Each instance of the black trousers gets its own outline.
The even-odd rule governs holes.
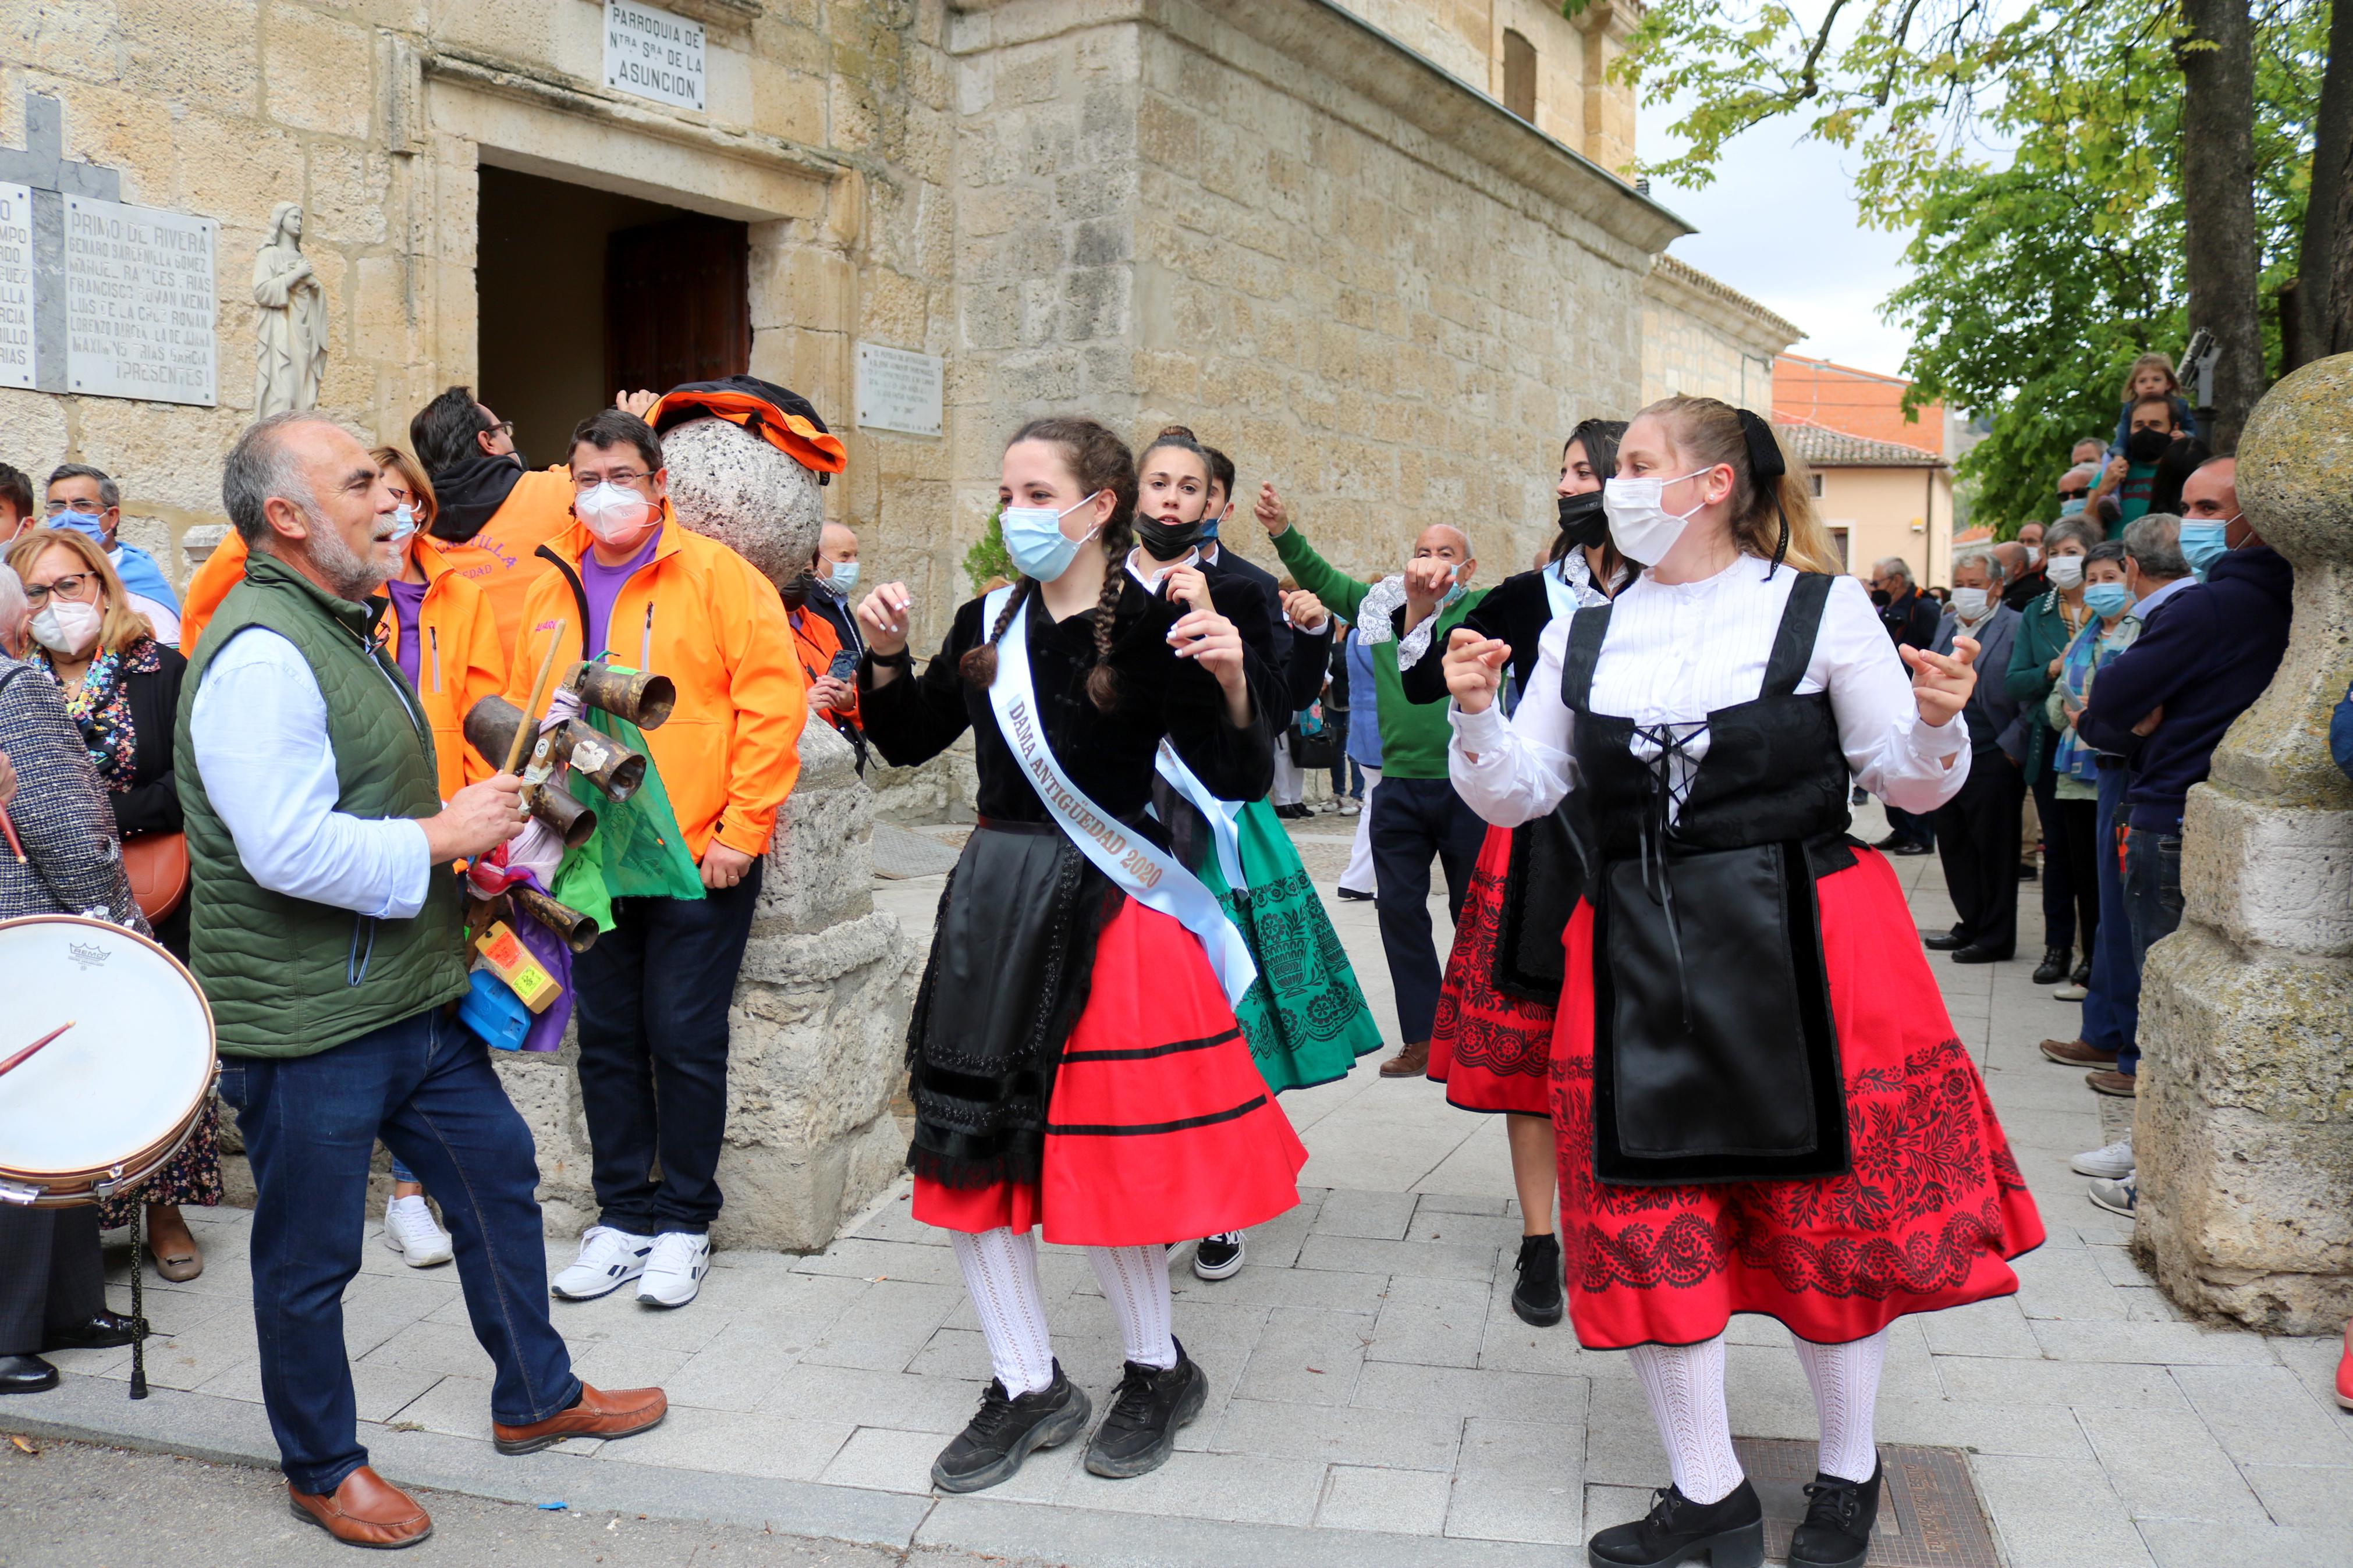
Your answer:
[[[1446,877],[1450,913],[1459,921],[1487,825],[1462,802],[1448,779],[1410,779],[1385,773],[1372,797],[1369,836],[1375,868],[1378,923],[1394,989],[1402,1042],[1414,1043],[1430,1038],[1443,976],[1427,908],[1433,857],[1441,864]]]
[[[604,1224],[633,1234],[706,1233],[723,1206],[716,1173],[727,1110],[728,1012],[759,896],[764,862],[758,861],[733,889],[709,889],[702,901],[636,897],[615,900],[615,926],[575,963],[580,1050],[578,1070],[592,1153],[592,1180]]]
[[[2044,853],[2042,873],[2042,898],[2047,948],[2075,948],[2080,929],[2082,952],[2089,957],[2098,924],[2097,883],[2097,802],[2062,800],[2056,796],[2056,780],[2047,763],[2032,786],[2042,831]]]
[[[1996,748],[1973,754],[1968,779],[1954,798],[1932,814],[1936,845],[1957,919],[1957,931],[1968,942],[2008,958],[2015,953],[2017,934],[2018,847],[2022,829],[2023,778],[2020,769]]]
[[[0,1204],[0,1356],[39,1353],[51,1331],[78,1326],[106,1309],[97,1206],[36,1210]]]

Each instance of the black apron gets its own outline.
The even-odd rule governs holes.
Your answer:
[[[1798,695],[1833,578],[1807,573],[1793,585],[1757,699],[1711,712],[1703,722],[1647,728],[1590,709],[1590,687],[1613,607],[1582,609],[1574,616],[1563,666],[1562,700],[1575,716],[1575,750],[1597,853],[1587,892],[1594,905],[1594,1113],[1596,1173],[1602,1181],[1626,1185],[1818,1178],[1845,1172],[1849,1160],[1838,1050],[1821,951],[1815,879],[1855,863],[1847,837],[1849,774],[1828,692]],[[1709,740],[1678,811],[1669,816],[1674,761],[1704,730]],[[1632,749],[1638,738],[1657,753],[1647,761]]]

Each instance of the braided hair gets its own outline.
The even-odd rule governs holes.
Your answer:
[[[1035,439],[1060,447],[1067,467],[1086,496],[1107,491],[1113,497],[1113,511],[1097,538],[1109,564],[1094,614],[1095,658],[1086,682],[1088,695],[1099,710],[1110,711],[1119,700],[1118,679],[1109,665],[1114,610],[1124,584],[1119,565],[1132,548],[1132,524],[1138,488],[1134,458],[1124,442],[1099,421],[1084,416],[1055,416],[1029,421],[1014,435],[1008,447]],[[997,646],[1018,608],[1036,593],[1038,584],[1020,574],[984,642],[965,653],[957,668],[967,684],[984,691],[994,682],[997,667]]]

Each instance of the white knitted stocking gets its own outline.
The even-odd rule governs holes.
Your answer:
[[[1674,1486],[1687,1498],[1703,1505],[1721,1500],[1741,1483],[1744,1473],[1732,1445],[1725,1390],[1726,1360],[1724,1339],[1720,1336],[1689,1346],[1640,1345],[1629,1351],[1667,1450]]]
[[[1837,1344],[1816,1344],[1797,1339],[1796,1349],[1814,1390],[1820,1426],[1819,1469],[1826,1474],[1859,1482],[1869,1481],[1877,1467],[1873,1431],[1874,1405],[1884,1362],[1887,1330],[1865,1338]]]
[[[976,1234],[951,1232],[952,1244],[988,1346],[994,1373],[1010,1396],[1042,1391],[1053,1383],[1053,1362],[1037,1265],[1035,1233],[1000,1228]]]
[[[1176,1352],[1172,1331],[1172,1307],[1165,1244],[1145,1246],[1084,1248],[1100,1285],[1119,1322],[1126,1361],[1164,1370],[1176,1365]]]

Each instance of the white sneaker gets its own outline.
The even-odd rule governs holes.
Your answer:
[[[707,1236],[678,1232],[662,1232],[654,1239],[636,1299],[642,1304],[665,1308],[681,1307],[694,1300],[709,1266],[710,1248]]]
[[[2052,993],[2053,1000],[2063,1003],[2080,1003],[2089,995],[2086,987],[2070,983],[2055,989]]]
[[[2076,1156],[2071,1162],[2071,1169],[2084,1176],[2114,1180],[2132,1176],[2137,1169],[2131,1138],[2127,1136],[2103,1147]]]
[[[599,1299],[645,1272],[653,1239],[600,1225],[585,1231],[575,1261],[557,1274],[551,1283],[552,1294],[573,1301]]]
[[[424,1268],[450,1262],[454,1255],[452,1239],[434,1217],[423,1196],[391,1197],[385,1212],[384,1239],[386,1246],[402,1255],[411,1268]]]

